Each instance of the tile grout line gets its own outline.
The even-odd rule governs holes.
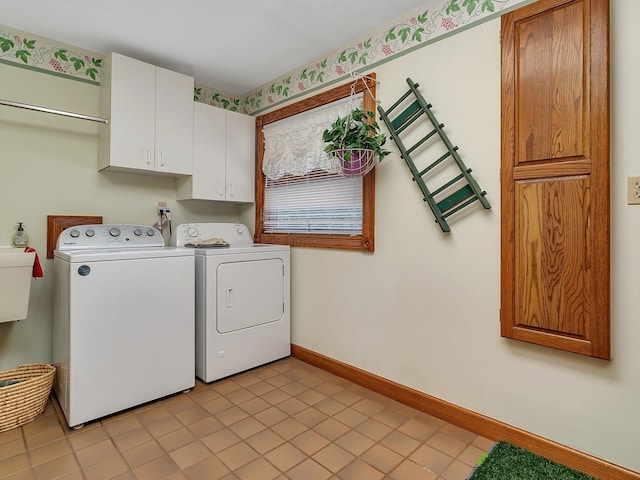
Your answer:
[[[182,473],[214,458],[233,474],[238,471],[262,459],[283,477],[305,464],[320,467],[335,478],[357,471],[361,463],[385,478],[394,478],[393,473],[401,474],[405,462],[430,472],[440,480],[445,480],[445,473],[458,464],[472,471],[473,467],[460,458],[471,446],[485,452],[486,445],[470,432],[425,414],[295,359],[285,359],[217,382],[205,383],[198,381],[189,392],[170,396],[100,419],[90,428],[102,428],[115,454],[83,466],[72,438],[75,433],[67,428],[63,413],[51,398],[48,414],[62,429],[62,438],[70,448],[79,475],[87,479],[85,469],[100,462],[115,458],[131,474],[161,457],[146,460],[134,469],[125,453],[152,441],[158,447],[162,457],[169,459]],[[275,455],[266,456],[287,445],[302,453],[294,464],[278,467]],[[444,456],[446,463],[434,470],[423,461],[418,461],[416,455],[424,446]],[[204,439],[224,430],[239,439],[215,453],[212,443],[206,443]],[[201,458],[188,465],[190,460],[180,463],[174,453],[191,445],[199,445]],[[219,454],[239,445],[251,454],[239,464]],[[341,459],[332,461],[328,455],[323,463],[318,454],[329,447],[338,448],[351,457],[343,464]],[[384,448],[392,454],[389,466],[370,463],[376,448]],[[27,429],[21,427],[20,436],[30,469],[33,473],[33,449],[29,448]],[[121,449],[127,439],[118,437],[140,429],[141,444],[131,443],[127,448]],[[177,427],[166,431],[152,429],[153,422],[171,418]],[[162,407],[166,414],[155,420],[144,420],[143,412]],[[445,445],[432,441],[437,435],[455,444],[456,453],[450,456]],[[210,418],[215,420],[212,431],[198,430],[197,423]],[[361,440],[364,450],[343,448],[344,442]],[[184,430],[185,439],[175,438],[175,448],[168,437],[164,443],[160,439]],[[275,439],[273,444],[266,443],[261,448],[257,436],[261,434]],[[321,425],[330,420],[337,423],[335,428]],[[185,448],[183,455],[192,455]],[[419,436],[413,430],[425,432]],[[297,427],[289,431],[289,424]],[[47,440],[47,444],[58,440]],[[87,448],[99,442],[82,447]]]

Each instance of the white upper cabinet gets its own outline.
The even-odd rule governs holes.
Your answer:
[[[255,117],[232,111],[227,111],[226,161],[226,199],[238,202],[255,202],[255,163],[256,158],[255,147]]]
[[[100,130],[99,169],[107,168],[125,171],[152,172],[176,175],[191,175],[193,158],[193,95],[194,81],[191,77],[117,54],[112,52],[105,60],[100,95],[100,114],[109,119],[109,123]]]
[[[194,101],[193,176],[189,178],[180,178],[177,182],[177,200],[193,199],[226,201],[242,203],[253,203],[255,198],[255,118],[245,114],[233,112]]]

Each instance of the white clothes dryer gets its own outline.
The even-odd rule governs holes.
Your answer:
[[[165,247],[161,233],[154,228],[138,225],[104,225],[71,226],[59,235],[54,257],[53,357],[57,372],[54,388],[69,426],[77,427],[87,422],[181,391],[187,390],[195,386],[194,251]]]
[[[225,223],[178,224],[173,239],[176,246],[188,249],[191,245],[195,251],[196,293],[195,297],[196,327],[196,376],[206,382],[211,382],[267,363],[290,355],[290,246],[254,243],[247,227],[241,224]],[[200,245],[213,239],[221,239],[205,247]]]

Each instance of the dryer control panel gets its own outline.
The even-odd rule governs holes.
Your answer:
[[[232,247],[251,246],[253,243],[253,238],[247,226],[243,224],[227,223],[193,223],[191,224],[181,224],[177,226],[171,241],[173,246],[182,247],[189,243],[201,242],[215,238],[223,239]]]
[[[90,224],[70,227],[61,232],[57,240],[56,250],[71,250],[113,248],[152,247],[164,247],[164,239],[158,230],[149,226],[125,224]]]

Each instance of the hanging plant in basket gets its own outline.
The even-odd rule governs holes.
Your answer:
[[[331,127],[323,132],[323,141],[327,143],[324,151],[340,160],[343,174],[350,176],[366,174],[374,167],[377,161],[381,161],[390,152],[382,148],[386,141],[386,135],[379,132],[379,126],[375,120],[375,114],[370,110],[354,109],[345,116],[337,119],[332,123]]]

